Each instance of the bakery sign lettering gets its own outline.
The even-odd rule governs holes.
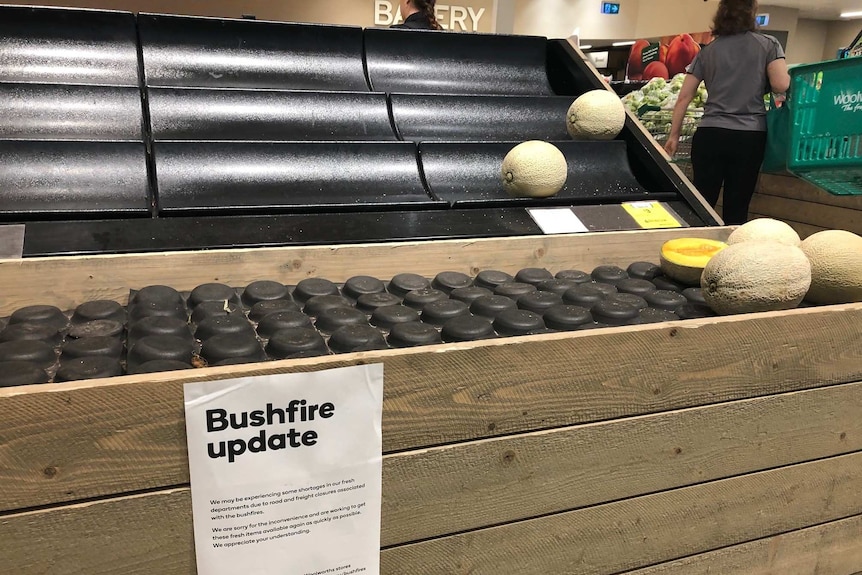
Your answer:
[[[445,30],[478,31],[480,22],[487,12],[486,8],[475,8],[471,6],[465,6],[441,4],[437,4],[435,8],[435,14],[438,21]],[[396,0],[374,0],[374,25],[379,26],[389,26],[403,21]]]

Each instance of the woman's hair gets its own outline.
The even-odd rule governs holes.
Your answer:
[[[436,19],[435,8],[436,0],[411,0],[417,9],[424,14],[434,29],[441,31],[442,27]]]
[[[732,35],[756,30],[756,12],[758,7],[756,0],[721,0],[713,21],[712,31],[714,35],[718,36],[725,35]]]

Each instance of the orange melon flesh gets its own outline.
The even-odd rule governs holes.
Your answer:
[[[699,238],[678,238],[664,243],[661,248],[660,259],[662,272],[667,276],[677,281],[688,285],[699,286],[702,273],[704,268],[714,255],[727,247],[726,243],[714,240]]]

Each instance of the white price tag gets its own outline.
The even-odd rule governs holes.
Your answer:
[[[528,208],[527,211],[536,223],[542,230],[546,234],[556,234],[579,233],[588,232],[588,229],[575,214],[570,208]]]

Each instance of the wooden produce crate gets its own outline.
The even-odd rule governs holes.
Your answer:
[[[382,572],[388,575],[627,574],[631,575],[788,574],[851,575],[862,567],[862,303],[647,325],[550,334],[66,383],[0,389],[0,573],[19,575],[188,575],[196,573],[181,386],[187,382],[246,375],[299,372],[372,362],[384,364]],[[29,304],[48,303],[67,309],[84,301],[109,298],[125,303],[129,290],[160,282],[184,290],[212,280],[238,286],[264,278],[290,283],[315,275],[339,281],[360,273],[385,278],[404,271],[432,275],[449,269],[474,274],[483,268],[513,271],[526,267],[593,269],[595,265],[657,259],[659,246],[669,238],[693,235],[725,239],[728,227],[498,239],[37,259],[0,262],[0,315]]]

